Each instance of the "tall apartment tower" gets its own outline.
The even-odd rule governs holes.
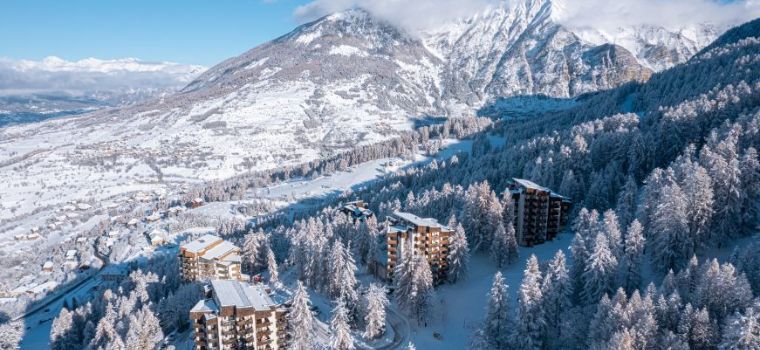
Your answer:
[[[553,240],[565,227],[572,204],[569,199],[558,194],[529,180],[514,178],[508,188],[512,199],[516,239],[519,245],[530,246],[543,243],[547,240]]]
[[[183,278],[188,281],[196,281],[212,279],[220,279],[247,280],[247,276],[241,273],[241,263],[240,248],[227,241],[215,235],[207,234],[193,241],[181,246],[179,254],[181,262],[181,270]]]
[[[408,248],[411,241],[417,254],[423,254],[430,264],[432,273],[436,284],[440,283],[445,280],[447,271],[447,259],[451,237],[453,233],[452,229],[438,223],[435,219],[427,218],[421,218],[413,214],[402,212],[395,212],[389,219],[390,225],[386,233],[387,255],[385,274],[388,279],[392,279],[393,270],[404,249]]]
[[[226,280],[212,280],[206,299],[199,301],[190,311],[190,318],[193,322],[195,350],[245,349],[265,350],[285,349],[287,341],[286,328],[287,323],[285,307],[275,303],[268,294],[263,285],[252,285],[245,282]]]

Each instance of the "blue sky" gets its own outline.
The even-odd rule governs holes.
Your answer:
[[[0,5],[0,57],[37,60],[52,55],[71,60],[93,57],[105,59],[131,57],[152,61],[170,61],[210,66],[243,52],[261,43],[288,32],[299,24],[292,14],[295,8],[307,0],[79,0],[1,0]]]

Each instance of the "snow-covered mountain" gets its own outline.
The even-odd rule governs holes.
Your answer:
[[[107,106],[125,106],[176,92],[207,68],[201,66],[180,64],[169,62],[149,62],[132,58],[105,60],[90,58],[74,61],[69,61],[52,56],[38,61],[0,59],[0,113],[10,114],[27,113],[57,113],[92,109]]]
[[[242,172],[303,163],[366,144],[388,139],[413,126],[415,119],[436,116],[474,115],[478,109],[501,97],[540,94],[563,98],[614,87],[627,82],[647,80],[653,71],[683,61],[703,45],[712,32],[706,31],[695,37],[652,28],[656,35],[636,28],[622,30],[629,36],[656,43],[647,51],[644,45],[601,35],[593,37],[561,24],[562,4],[547,0],[525,0],[493,6],[476,15],[417,32],[401,29],[359,8],[328,15],[207,70],[177,94],[123,108],[99,111],[77,117],[0,129],[0,159],[10,159],[0,169],[3,178],[14,179],[13,192],[2,193],[6,205],[0,208],[0,218],[23,214],[44,203],[85,196],[97,198],[128,190],[160,187],[166,181],[219,180]],[[39,180],[48,189],[38,198]],[[653,54],[660,45],[668,54]]]

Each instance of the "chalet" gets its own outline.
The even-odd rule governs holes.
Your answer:
[[[508,188],[512,202],[516,239],[519,245],[528,246],[543,243],[547,240],[553,240],[564,228],[567,222],[572,203],[569,199],[529,180],[514,178]]]
[[[152,246],[156,247],[157,246],[165,245],[167,243],[167,239],[166,232],[162,230],[158,229],[156,229],[147,234]]]
[[[342,212],[351,217],[355,220],[365,220],[375,214],[369,209],[367,205],[364,201],[359,200],[347,203],[339,209]]]
[[[84,203],[80,203],[76,206],[78,210],[83,211],[89,210],[92,209],[92,206],[88,204]]]
[[[42,269],[43,272],[52,272],[54,268],[54,266],[53,262],[48,260],[43,264]]]
[[[159,221],[161,218],[161,217],[160,213],[156,212],[155,212],[150,215],[145,217],[145,221],[150,223],[153,222]]]
[[[204,200],[198,196],[191,201],[190,206],[192,208],[197,208],[202,206],[203,204],[204,206]]]
[[[71,249],[66,252],[65,259],[68,262],[77,262],[78,260],[78,254],[77,250]]]

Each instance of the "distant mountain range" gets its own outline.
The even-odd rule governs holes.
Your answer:
[[[174,93],[207,68],[200,66],[184,65],[167,62],[147,62],[131,58],[112,60],[101,60],[92,58],[75,61],[68,61],[55,57],[48,57],[40,61],[0,59],[0,126],[9,122],[23,122],[28,117],[33,119],[81,113],[104,107],[113,107],[126,106]]]

